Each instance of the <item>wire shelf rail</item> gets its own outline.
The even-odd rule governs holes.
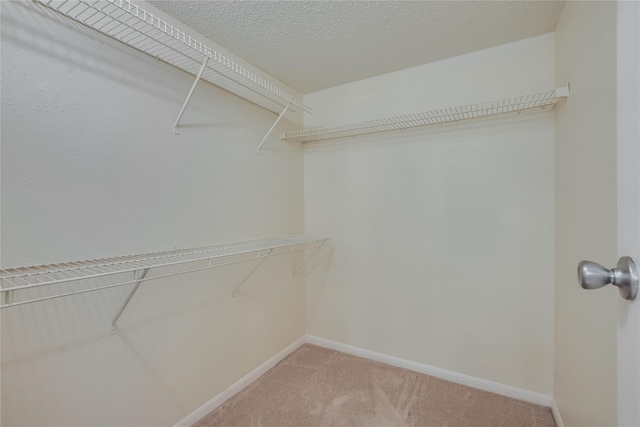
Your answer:
[[[115,333],[115,323],[140,284],[145,281],[174,276],[234,264],[257,260],[259,262],[251,271],[234,289],[234,296],[241,286],[265,259],[269,257],[314,249],[294,271],[294,275],[304,264],[329,239],[297,235],[269,238],[186,249],[127,256],[25,267],[0,269],[0,309],[6,308],[73,295],[133,284],[134,288],[113,321],[112,326]],[[46,295],[30,292],[37,288],[47,288]],[[74,289],[59,285],[70,283],[78,283]],[[150,269],[158,269],[157,274],[147,278]],[[94,279],[102,279],[98,285]],[[255,256],[242,256],[256,253]]]
[[[569,86],[537,93],[476,104],[447,108],[412,114],[336,126],[319,128],[281,133],[281,140],[293,140],[303,142],[309,142],[357,136],[368,134],[391,131],[442,124],[508,113],[521,112],[527,110],[549,107],[554,105],[561,99],[569,96]]]
[[[303,102],[231,60],[213,50],[180,29],[168,23],[128,0],[33,0],[71,19],[162,61],[174,66],[194,76],[203,68],[201,75],[202,79],[264,108],[277,113],[286,105],[309,112],[311,111]]]

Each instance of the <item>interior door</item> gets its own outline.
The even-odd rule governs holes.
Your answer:
[[[638,265],[640,261],[640,85],[640,2],[619,1],[617,11],[617,159],[618,169],[617,182],[618,256],[632,256]],[[640,426],[640,295],[635,301],[619,300],[617,367],[618,409],[618,425],[623,426]]]

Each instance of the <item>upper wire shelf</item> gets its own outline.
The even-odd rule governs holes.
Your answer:
[[[447,108],[412,114],[336,126],[310,129],[283,133],[280,139],[287,140],[294,140],[302,142],[309,142],[357,136],[367,134],[434,125],[522,111],[553,106],[558,100],[569,96],[569,86],[566,87],[525,95],[487,102]]]
[[[196,75],[207,57],[208,62],[202,74],[202,79],[264,108],[277,113],[285,106],[289,105],[293,109],[298,108],[307,112],[312,112],[303,102],[231,60],[213,50],[174,26],[169,24],[128,0],[33,0],[65,16],[162,61],[174,66],[192,75]]]
[[[269,238],[187,249],[118,257],[26,267],[0,269],[0,293],[2,297],[0,309],[82,293],[132,284],[139,285],[140,282],[255,260],[262,261],[268,257],[320,247],[328,239],[297,235]],[[257,256],[233,258],[227,262],[217,262],[222,258],[257,253]],[[169,269],[161,269],[151,277],[145,277],[148,270],[164,267],[173,267]],[[46,288],[46,292],[32,292],[37,288]],[[79,285],[75,287],[62,286],[75,282]],[[89,281],[100,277],[100,281]],[[246,280],[248,275],[234,291]],[[130,278],[126,273],[133,273]]]

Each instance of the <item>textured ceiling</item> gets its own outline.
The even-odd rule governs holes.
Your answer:
[[[564,5],[562,1],[208,1],[174,1],[147,0],[148,2],[242,58],[303,93],[307,93],[483,49],[554,31]]]

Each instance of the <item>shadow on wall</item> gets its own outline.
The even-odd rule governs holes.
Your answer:
[[[31,1],[27,2],[17,2],[10,8],[2,8],[2,37],[3,43],[13,43],[28,52],[33,52],[67,64],[70,69],[77,68],[88,71],[95,75],[115,81],[129,88],[142,89],[147,93],[156,97],[168,99],[172,98],[170,88],[158,85],[156,80],[147,78],[138,72],[140,62],[157,62],[153,58],[140,55],[136,52],[111,38],[66,17],[40,4]],[[115,52],[119,55],[126,55],[128,60],[115,62],[110,60]],[[162,68],[165,73],[180,74],[178,70],[171,68]],[[92,44],[100,44],[100,49],[88,49]],[[92,43],[86,43],[88,38]]]

